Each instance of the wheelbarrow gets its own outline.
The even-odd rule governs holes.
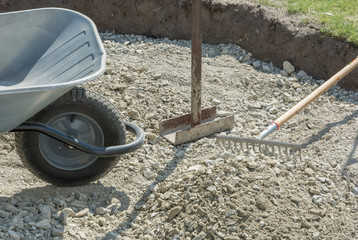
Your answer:
[[[95,25],[89,18],[75,11],[57,8],[43,8],[37,9],[0,14],[0,133],[7,132],[15,132],[16,149],[23,163],[34,175],[52,184],[65,186],[82,185],[98,179],[110,171],[119,160],[119,155],[130,153],[141,147],[144,141],[144,133],[142,129],[133,123],[123,122],[115,108],[109,101],[95,93],[76,86],[95,79],[103,74],[105,70],[106,54]],[[133,141],[126,144],[126,130],[133,133],[135,137]]]

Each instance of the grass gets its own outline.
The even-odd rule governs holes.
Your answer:
[[[282,8],[293,14],[297,14],[305,16],[305,22],[312,20],[322,23],[322,27],[320,31],[325,34],[332,37],[338,38],[351,43],[358,47],[358,7],[357,0],[258,0],[259,4],[277,8]]]

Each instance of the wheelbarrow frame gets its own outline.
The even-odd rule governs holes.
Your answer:
[[[16,64],[8,63],[4,60],[0,61],[0,68],[3,72],[0,78],[0,101],[1,119],[0,133],[5,132],[35,131],[45,134],[70,146],[86,153],[101,157],[110,157],[124,154],[134,151],[142,146],[144,142],[145,135],[142,129],[133,123],[125,122],[126,130],[135,134],[137,138],[130,143],[118,146],[100,147],[91,145],[43,123],[25,121],[49,105],[77,85],[93,80],[104,73],[106,62],[106,53],[96,27],[92,20],[78,12],[61,8],[41,8],[36,9],[5,13],[0,14],[0,29],[5,46],[12,45],[11,40],[6,34],[14,34],[15,39],[22,49],[27,51],[23,54],[15,49],[15,53],[3,48],[10,61],[18,60],[22,57],[35,63],[19,63],[20,67]],[[20,27],[29,34],[30,40],[34,46],[27,44],[25,39],[21,40],[16,40],[19,30],[15,27]],[[31,29],[42,36],[50,38],[48,40],[38,39],[45,42],[49,46],[44,48],[36,40],[36,34],[31,32]],[[21,78],[13,75],[17,74],[17,68],[27,68]],[[75,58],[78,65],[71,66],[66,62]],[[68,71],[73,75],[68,79],[64,79]],[[49,65],[50,59],[58,65]],[[77,60],[79,54],[85,56]],[[83,61],[90,62],[83,66]],[[75,70],[81,67],[85,70]],[[53,77],[50,73],[58,74]],[[9,65],[10,71],[5,67]],[[58,32],[53,28],[59,28]]]
[[[88,144],[76,138],[54,128],[45,124],[36,122],[25,122],[20,125],[11,131],[12,132],[34,131],[42,133],[46,135],[62,142],[72,147],[89,154],[101,157],[110,157],[124,154],[132,152],[138,149],[142,146],[144,141],[145,135],[142,129],[136,125],[132,123],[128,122],[124,122],[127,131],[131,132],[136,135],[136,139],[130,143],[122,145],[106,147],[99,147]]]

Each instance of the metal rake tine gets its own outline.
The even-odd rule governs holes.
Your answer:
[[[220,145],[218,145],[222,148],[221,149],[225,150],[225,140],[220,140],[219,143],[220,141]]]
[[[238,143],[234,142],[234,146],[237,152],[239,152],[239,150],[237,148],[237,144]]]
[[[236,142],[232,142],[232,152],[238,151],[237,150],[236,144],[237,146]]]
[[[292,149],[293,160],[297,159],[296,158],[295,149]]]
[[[219,141],[220,142],[220,146],[223,150],[225,146],[225,141],[223,140]]]
[[[222,140],[221,140],[218,138],[216,138],[216,142],[218,146],[222,149],[223,148],[222,144]]]
[[[286,152],[288,161],[289,160],[291,160],[291,156],[290,158],[291,154],[290,156],[290,151],[289,147],[286,147]]]
[[[228,142],[228,148],[226,149],[230,149],[232,152],[231,141],[230,140],[226,141]]]
[[[267,154],[267,145],[265,143],[265,154]]]
[[[228,150],[231,149],[231,142],[229,139],[227,142],[226,140],[226,147],[227,145],[226,149]]]
[[[244,151],[243,144],[242,142],[239,142],[239,148],[242,153]]]
[[[279,156],[282,157],[282,153],[281,146],[278,146],[278,148]]]
[[[221,148],[225,149],[225,140],[220,140],[220,144]]]
[[[268,155],[271,156],[272,148],[272,146],[270,145],[268,145]]]
[[[230,146],[230,141],[228,140],[226,141],[225,142],[225,149],[228,149],[228,146]]]
[[[231,150],[233,153],[233,144],[235,144],[231,141],[228,141],[228,150]]]
[[[236,143],[235,142],[231,142],[231,150],[234,154],[236,147]]]
[[[272,150],[271,155],[274,156],[275,156],[275,146],[272,146]]]
[[[267,154],[268,156],[272,156],[273,146],[268,145],[268,149]]]

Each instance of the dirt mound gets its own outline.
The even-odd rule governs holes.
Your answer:
[[[215,44],[224,43],[231,43],[238,44],[252,53],[254,57],[266,61],[272,61],[277,67],[282,67],[282,61],[289,60],[298,68],[317,78],[327,79],[352,60],[358,55],[358,49],[346,42],[324,36],[318,32],[315,24],[303,24],[300,20],[275,9],[270,9],[256,4],[251,1],[221,0],[205,0],[203,14],[203,42]],[[1,12],[43,7],[62,7],[76,10],[83,13],[93,19],[101,31],[114,30],[118,33],[130,33],[156,37],[167,37],[173,39],[190,39],[190,23],[191,1],[185,0],[140,0],[135,1],[129,0],[118,1],[112,0],[103,1],[99,0],[90,1],[80,0],[53,1],[49,0],[15,0],[9,1],[3,0],[0,8]],[[341,87],[358,90],[358,71],[354,71],[340,82]]]

